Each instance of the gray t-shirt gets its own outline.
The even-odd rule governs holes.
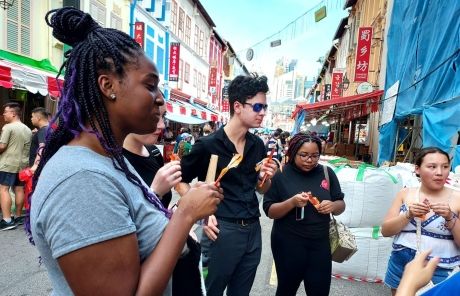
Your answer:
[[[159,241],[168,221],[164,214],[147,201],[144,197],[140,188],[128,181],[124,173],[115,169],[110,158],[98,154],[87,148],[74,146],[63,146],[49,161],[42,172],[32,199],[31,220],[32,232],[35,243],[46,266],[54,289],[53,295],[73,295],[58,264],[58,258],[73,251],[97,243],[133,233],[137,234],[141,263],[149,256]],[[169,295],[171,290],[171,280],[164,295]],[[131,171],[136,174],[133,168],[128,164]]]

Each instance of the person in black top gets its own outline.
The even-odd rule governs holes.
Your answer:
[[[290,140],[287,154],[290,162],[284,166],[283,171],[276,174],[272,181],[272,185],[264,197],[263,208],[268,217],[274,219],[271,237],[271,244],[278,280],[278,285],[276,295],[295,295],[303,279],[306,293],[311,296],[329,295],[331,275],[332,260],[329,239],[329,230],[330,214],[339,215],[345,210],[344,197],[338,179],[332,169],[328,168],[329,183],[326,178],[323,166],[318,164],[321,148],[321,142],[319,138],[300,133]],[[308,191],[321,202],[316,209],[309,200]]]
[[[260,171],[256,171],[256,165],[266,157],[264,145],[260,138],[248,132],[249,128],[256,128],[260,126],[266,113],[266,94],[268,90],[267,80],[265,76],[237,76],[231,83],[228,90],[229,94],[230,112],[231,117],[227,125],[206,137],[199,138],[195,143],[190,153],[181,160],[183,182],[189,183],[196,177],[201,181],[205,180],[211,154],[218,155],[217,174],[229,163],[231,158],[237,153],[243,155],[243,159],[237,168],[230,169],[220,182],[224,195],[224,199],[218,207],[216,214],[208,218],[208,224],[203,227],[204,232],[212,242],[209,251],[208,274],[206,280],[207,296],[222,295],[227,288],[227,295],[249,295],[260,259],[261,253],[261,227],[259,221],[260,214],[258,200],[255,193],[256,188],[261,193],[265,193],[271,183],[270,179],[276,171],[277,167],[274,161],[264,161]],[[188,184],[181,183],[179,193],[184,194],[188,189]],[[266,174],[268,178],[263,185],[261,181]]]
[[[29,165],[34,172],[38,165],[40,158],[40,153],[39,149],[43,149],[45,142],[45,138],[47,129],[49,124],[48,117],[48,113],[44,107],[38,107],[32,110],[31,121],[32,125],[38,129],[33,135],[31,140],[31,144],[29,158]]]
[[[154,145],[165,126],[163,120],[166,110],[164,104],[160,109],[161,116],[154,133],[144,135],[130,134],[125,138],[123,145],[123,154],[146,184],[150,187],[161,200],[164,206],[167,208],[172,198],[171,188],[180,182],[181,178],[181,173],[179,161],[172,161],[165,166],[163,158],[158,148]]]

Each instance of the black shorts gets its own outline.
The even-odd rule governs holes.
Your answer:
[[[8,186],[12,187],[13,186],[23,186],[23,181],[22,183],[19,179],[19,175],[18,173],[14,173],[4,172],[0,171],[0,185]]]

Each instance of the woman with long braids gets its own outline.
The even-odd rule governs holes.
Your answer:
[[[329,238],[329,230],[330,214],[339,215],[345,210],[344,196],[337,178],[332,169],[326,167],[329,177],[327,179],[323,166],[318,164],[321,151],[321,139],[306,134],[298,133],[290,140],[287,153],[288,163],[284,167],[282,172],[278,172],[273,178],[271,187],[264,197],[263,208],[268,217],[274,219],[271,237],[271,245],[278,281],[276,295],[295,295],[303,279],[307,295],[312,296],[329,295],[331,276],[332,261]],[[314,197],[318,200],[319,204],[315,206]]]
[[[194,222],[213,213],[223,196],[221,191],[213,185],[199,184],[183,197],[177,210],[172,214],[164,208],[156,195],[148,188],[122,154],[123,139],[130,133],[145,134],[154,132],[160,115],[160,106],[164,104],[163,98],[158,88],[159,74],[153,63],[147,59],[139,45],[127,35],[119,31],[100,27],[88,14],[76,9],[68,7],[50,11],[46,16],[47,23],[53,30],[53,36],[72,47],[61,70],[65,68],[65,82],[56,118],[57,128],[47,136],[44,152],[34,178],[34,189],[31,200],[30,224],[26,225],[46,267],[54,290],[52,295],[171,295],[170,277],[183,249],[189,232]],[[178,179],[179,171],[170,177]]]

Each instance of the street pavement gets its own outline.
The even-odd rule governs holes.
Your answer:
[[[0,296],[24,296],[31,295],[36,296],[49,295],[51,291],[51,285],[45,267],[39,264],[39,255],[36,249],[29,243],[22,226],[13,230],[5,231],[0,231],[0,244],[1,248],[0,257],[1,266],[0,277]],[[262,296],[275,295],[276,287],[276,277],[273,271],[273,261],[270,246],[270,234],[272,221],[262,214],[261,223],[262,227],[263,245],[262,258],[258,270],[253,288],[251,292],[251,296]],[[330,296],[367,296],[390,295],[390,290],[380,284],[357,282],[336,279],[332,279]],[[306,295],[302,283],[297,295]],[[177,194],[174,194],[173,199],[177,199]]]

